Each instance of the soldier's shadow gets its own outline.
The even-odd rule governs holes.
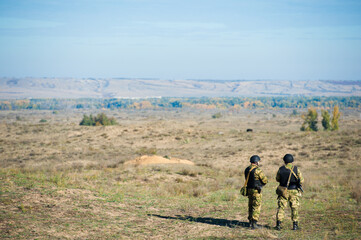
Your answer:
[[[249,228],[249,223],[236,220],[232,220],[217,218],[211,218],[205,217],[207,218],[200,217],[184,216],[180,215],[170,216],[165,216],[154,214],[148,214],[148,216],[152,216],[160,218],[167,219],[181,220],[195,222],[208,224],[213,225],[223,226],[233,228],[238,227]],[[269,229],[270,227],[267,225],[262,226],[261,224],[261,227]]]

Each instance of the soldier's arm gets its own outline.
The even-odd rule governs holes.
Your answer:
[[[297,174],[300,180],[300,181],[301,186],[304,182],[304,179],[300,170],[297,168]]]
[[[259,180],[265,185],[268,183],[268,179],[267,178],[261,169],[257,169],[258,171]]]

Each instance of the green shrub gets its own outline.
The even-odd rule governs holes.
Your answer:
[[[317,119],[318,115],[316,109],[314,108],[310,108],[309,110],[308,108],[308,112],[306,115],[302,115],[302,117],[304,120],[304,122],[301,127],[301,131],[318,131],[317,123]]]
[[[91,113],[90,116],[84,115],[82,120],[80,123],[80,125],[89,126],[102,126],[113,125],[117,125],[115,118],[111,117],[112,118],[108,118],[105,113],[101,113],[94,117]]]
[[[213,114],[212,117],[213,118],[215,119],[223,117],[222,116],[222,114],[218,112],[218,113]]]
[[[326,110],[322,110],[322,125],[325,131],[326,130],[331,130],[330,117],[330,115],[328,111]]]

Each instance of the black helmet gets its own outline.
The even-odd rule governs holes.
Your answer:
[[[250,162],[253,163],[255,163],[260,161],[260,157],[258,155],[254,155],[250,158]]]
[[[284,162],[287,163],[292,163],[294,160],[293,156],[290,154],[286,154],[283,158]]]

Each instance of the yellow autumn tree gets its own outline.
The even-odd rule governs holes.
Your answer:
[[[334,107],[333,114],[331,122],[331,130],[333,131],[337,131],[339,129],[339,125],[338,121],[341,115],[340,111],[339,113],[339,108],[337,105]]]
[[[148,109],[152,108],[152,104],[148,101],[141,101],[140,106],[141,109]]]

